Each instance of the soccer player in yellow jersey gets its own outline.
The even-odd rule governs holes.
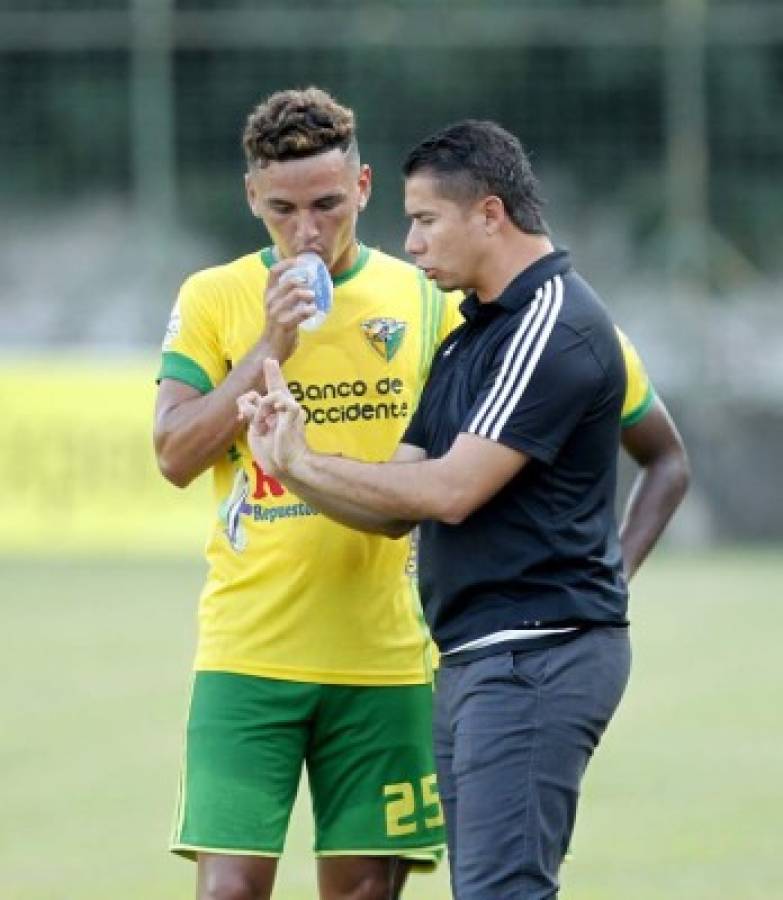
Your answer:
[[[247,202],[269,231],[273,246],[193,275],[183,284],[166,333],[155,422],[155,444],[161,471],[181,488],[210,467],[214,475],[214,523],[207,549],[209,571],[200,602],[198,648],[173,850],[198,860],[198,898],[257,900],[269,898],[303,764],[307,766],[316,827],[319,891],[322,899],[397,897],[411,863],[432,864],[445,843],[431,747],[431,669],[406,539],[396,541],[347,529],[318,513],[253,461],[236,410],[236,398],[249,390],[263,390],[263,360],[279,359],[291,392],[305,410],[308,438],[319,451],[386,461],[396,448],[418,398],[437,345],[459,323],[458,297],[444,295],[412,266],[361,244],[356,237],[357,218],[370,196],[371,172],[359,159],[352,113],[318,89],[275,93],[249,115],[244,136]],[[623,417],[627,447],[645,467],[626,530],[637,566],[670,502],[673,432],[630,342],[623,345],[628,379]],[[303,251],[316,251],[329,267],[335,287],[333,311],[317,332],[297,328],[313,311],[311,292],[281,277]]]
[[[214,525],[207,549],[209,571],[200,601],[198,649],[173,850],[198,860],[199,898],[268,898],[303,764],[307,766],[315,819],[319,885],[322,898],[396,897],[410,863],[433,864],[446,844],[431,746],[431,668],[415,583],[407,566],[411,544],[349,530],[317,513],[252,461],[236,411],[236,397],[263,384],[262,362],[270,356],[280,360],[289,385],[306,410],[309,436],[322,451],[381,461],[390,458],[412,413],[437,345],[459,322],[458,298],[447,298],[413,266],[362,245],[356,238],[357,217],[370,196],[371,171],[359,158],[352,113],[319,89],[276,93],[250,113],[244,134],[247,198],[252,213],[264,222],[274,245],[190,277],[181,289],[165,338],[155,423],[155,445],[161,471],[180,487],[211,466],[214,473]],[[312,293],[283,275],[306,250],[321,255],[335,282],[333,309],[320,329],[311,333],[297,327],[314,312]]]

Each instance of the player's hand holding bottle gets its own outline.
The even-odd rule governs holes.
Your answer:
[[[298,265],[296,259],[287,259],[276,264],[271,268],[264,299],[266,314],[266,326],[261,341],[266,343],[270,355],[282,364],[294,353],[298,342],[298,329],[301,323],[309,319],[316,314],[315,294],[304,277],[297,277],[296,274],[286,277],[287,272],[296,272]]]

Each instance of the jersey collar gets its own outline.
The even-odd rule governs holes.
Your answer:
[[[542,257],[518,274],[506,287],[496,300],[490,303],[481,303],[475,293],[471,293],[459,307],[466,319],[471,320],[483,315],[494,315],[501,311],[516,312],[532,300],[540,286],[556,275],[565,273],[571,266],[570,256],[567,250],[559,249],[551,252]]]
[[[357,275],[364,268],[368,261],[370,256],[370,251],[367,246],[360,242],[358,244],[358,254],[355,263],[347,270],[332,278],[335,287],[345,283]],[[259,251],[259,255],[263,264],[269,269],[278,262],[280,258],[276,246],[268,246],[263,248]]]

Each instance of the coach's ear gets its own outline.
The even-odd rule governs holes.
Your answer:
[[[492,235],[496,233],[508,218],[504,204],[501,198],[494,195],[490,195],[481,200],[483,217],[484,215],[485,230],[488,235]]]

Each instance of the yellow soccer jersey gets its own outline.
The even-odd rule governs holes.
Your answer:
[[[258,468],[242,438],[213,468],[215,519],[207,547],[209,571],[200,602],[196,669],[227,671],[300,681],[365,685],[424,683],[430,676],[426,631],[408,562],[411,542],[360,533],[328,520]],[[419,396],[437,345],[461,320],[458,295],[444,295],[412,265],[363,246],[353,269],[335,278],[334,308],[318,332],[300,332],[298,348],[282,368],[290,389],[305,410],[308,441],[317,451],[342,454],[370,461],[387,460],[395,450]],[[183,284],[167,330],[160,377],[183,381],[205,393],[215,387],[258,340],[264,329],[263,297],[273,253],[268,249],[195,274]]]
[[[637,351],[629,339],[620,329],[616,327],[624,359],[627,380],[626,389],[621,415],[621,424],[623,428],[636,424],[644,417],[651,407],[655,399],[655,395],[647,373]]]

